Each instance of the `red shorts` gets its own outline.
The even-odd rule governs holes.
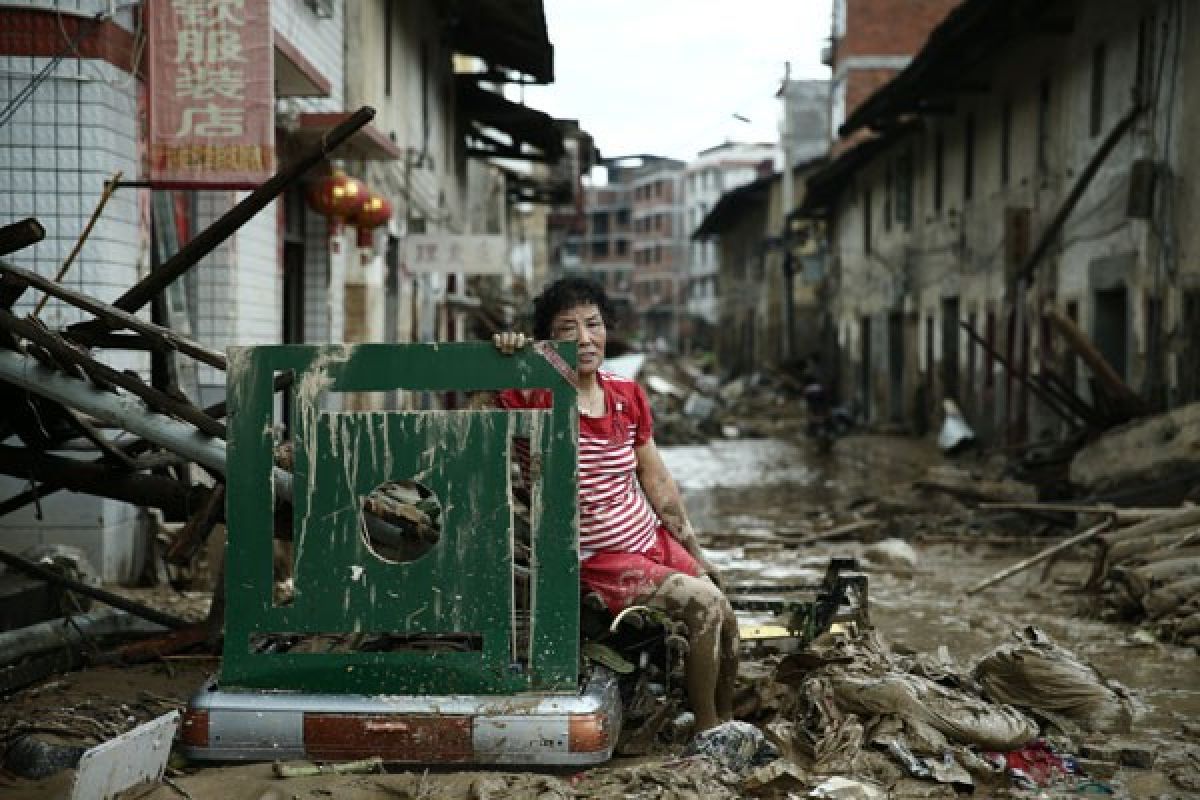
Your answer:
[[[599,552],[583,561],[580,566],[580,580],[584,587],[597,593],[612,613],[616,613],[633,603],[634,599],[652,592],[671,574],[682,573],[695,577],[700,576],[700,567],[692,555],[660,525],[654,545],[644,553]]]

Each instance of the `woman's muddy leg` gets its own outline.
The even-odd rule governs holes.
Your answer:
[[[723,633],[725,618],[721,605],[724,600],[719,590],[708,580],[681,574],[670,575],[652,594],[637,601],[661,609],[671,616],[684,622],[688,628],[689,649],[685,664],[688,695],[698,732],[717,726],[722,720],[716,704],[718,683],[721,676]]]
[[[727,598],[721,598],[723,620],[720,638],[719,670],[715,692],[715,703],[717,715],[723,723],[733,718],[734,700],[739,659],[740,639],[738,623],[733,610]]]

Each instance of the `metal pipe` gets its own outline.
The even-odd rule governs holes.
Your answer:
[[[31,358],[9,351],[0,350],[0,379],[33,393],[55,401],[128,431],[223,475],[227,472],[226,442],[202,433],[190,425],[154,412],[140,401],[128,395],[101,391],[80,380],[69,377],[41,365]],[[292,475],[276,467],[271,474],[277,499],[291,499]]]

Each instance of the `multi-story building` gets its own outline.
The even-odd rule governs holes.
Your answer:
[[[683,180],[685,233],[688,237],[692,235],[723,194],[773,171],[778,148],[772,144],[749,144],[728,142],[703,151],[687,165]],[[693,240],[688,244],[685,294],[687,315],[682,325],[686,347],[711,347],[712,331],[718,320],[718,291],[719,255],[716,242]]]
[[[832,273],[831,300],[840,345],[844,393],[858,399],[869,419],[921,426],[942,397],[956,399],[978,432],[1020,440],[1056,430],[1058,420],[1000,360],[1033,377],[1051,374],[1087,401],[1091,397],[1083,369],[1044,319],[1049,310],[1074,320],[1124,381],[1157,406],[1200,400],[1200,231],[1188,223],[1197,211],[1195,130],[1200,59],[1189,43],[1200,33],[1200,14],[1193,5],[1166,0],[997,3],[967,0],[938,27],[912,64],[850,113],[841,129],[853,138],[869,127],[882,133],[852,146],[808,182],[807,209],[829,223]]]
[[[638,328],[643,342],[650,346],[677,350],[681,343],[681,328],[686,311],[685,303],[687,238],[683,212],[683,186],[684,162],[664,157],[640,156],[638,165],[630,167],[627,180],[632,208],[633,306],[638,318]]]

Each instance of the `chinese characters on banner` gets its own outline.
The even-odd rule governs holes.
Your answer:
[[[145,0],[149,37],[149,137],[150,180],[163,185],[201,185],[254,189],[274,172],[273,58],[269,10],[271,0]]]

